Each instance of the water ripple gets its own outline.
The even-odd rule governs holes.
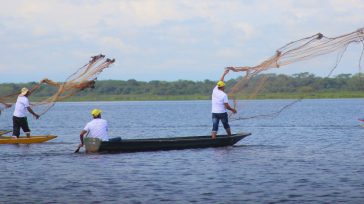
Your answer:
[[[78,134],[89,119],[89,110],[96,106],[104,110],[104,117],[110,122],[110,136],[121,136],[125,138],[141,138],[208,135],[211,130],[210,101],[164,102],[104,102],[82,103],[60,103],[39,121],[30,118],[29,122],[34,133],[50,133],[58,135],[56,139],[43,144],[33,145],[1,145],[0,187],[4,195],[0,197],[0,203],[364,203],[364,130],[356,119],[360,117],[364,103],[356,99],[344,99],[342,100],[305,100],[282,113],[279,117],[271,119],[259,119],[231,122],[233,132],[243,131],[252,132],[252,136],[246,138],[233,147],[151,152],[103,154],[85,154],[83,148],[79,154],[73,153],[79,141]],[[249,107],[244,110],[244,114],[250,115],[270,112],[288,102],[284,100],[249,101]],[[2,116],[7,119],[5,127],[11,126],[11,113],[5,112]],[[224,132],[221,126],[219,133]]]

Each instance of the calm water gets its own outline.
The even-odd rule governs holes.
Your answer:
[[[73,154],[79,141],[78,134],[90,117],[89,113],[92,108],[101,108],[104,112],[102,117],[109,121],[110,135],[131,138],[165,137],[199,135],[209,135],[211,128],[210,101],[156,102],[103,102],[81,103],[59,103],[38,121],[31,118],[30,123],[33,134],[54,134],[60,136],[56,139],[42,144],[24,145],[0,145],[0,186],[1,190],[0,203],[364,203],[364,131],[357,118],[364,116],[364,100],[360,99],[339,100],[304,100],[291,107],[275,118],[261,118],[231,122],[233,132],[242,131],[253,133],[233,147],[169,151],[110,154]],[[270,113],[289,103],[289,100],[242,101],[240,111],[243,116],[250,116]],[[0,129],[11,129],[11,109],[1,115]],[[221,125],[219,133],[224,133]]]

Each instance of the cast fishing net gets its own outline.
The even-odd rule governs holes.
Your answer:
[[[94,88],[95,82],[97,80],[97,76],[106,68],[107,68],[116,61],[113,59],[105,59],[105,55],[100,54],[96,56],[91,57],[90,61],[80,68],[66,79],[65,82],[56,82],[46,78],[42,80],[38,83],[34,83],[31,88],[28,87],[31,92],[30,97],[34,95],[43,98],[40,102],[31,103],[31,107],[37,114],[42,115],[46,113],[57,101],[61,101],[66,99],[86,89],[90,88]],[[11,93],[0,96],[0,112],[5,109],[11,107],[11,105],[15,103],[17,98],[20,93],[20,89],[15,92]],[[42,90],[48,90],[43,92],[46,94],[42,94]],[[48,93],[54,93],[51,95]]]
[[[336,60],[333,67],[332,67],[327,76],[329,78],[340,62],[349,45],[355,43],[361,43],[362,49],[359,61],[359,74],[361,71],[361,62],[363,57],[364,47],[364,28],[361,28],[356,31],[333,38],[327,37],[320,33],[295,41],[291,42],[280,48],[276,51],[275,55],[265,60],[261,63],[255,66],[228,67],[227,69],[236,72],[240,72],[244,71],[245,75],[241,77],[231,89],[228,96],[234,100],[234,108],[237,109],[237,101],[236,99],[238,95],[242,95],[246,92],[249,92],[249,98],[254,98],[259,91],[264,87],[267,81],[268,77],[260,74],[261,73],[272,68],[279,68],[302,61],[307,61],[320,56],[335,53],[336,55]],[[236,115],[230,115],[233,120],[237,120],[261,117],[273,117],[278,115],[285,109],[291,106],[301,99],[298,99],[289,104],[286,105],[279,110],[271,113],[251,116],[240,117]]]

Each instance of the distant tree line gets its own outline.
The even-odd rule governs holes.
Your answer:
[[[282,74],[278,75],[274,74],[267,74],[258,76],[257,79],[264,77],[268,77],[266,84],[261,92],[272,93],[284,93],[303,92],[307,92],[314,91],[312,92],[329,91],[364,91],[364,75],[360,74],[350,75],[352,74],[340,74],[334,77],[319,77],[314,75],[307,72],[303,72],[305,73],[294,74],[290,76]]]
[[[334,92],[360,92],[364,90],[364,78],[359,74],[352,75],[350,74],[342,74],[328,78],[316,76],[307,72],[290,75],[278,74],[263,74],[251,79],[248,84],[243,84],[238,89],[250,93],[264,82],[264,86],[259,90],[259,94],[286,94],[301,93]],[[162,98],[165,96],[205,96],[207,99],[211,94],[212,89],[216,85],[216,81],[206,80],[202,81],[180,80],[171,82],[155,80],[147,82],[132,79],[128,80],[105,80],[97,81],[94,89],[88,89],[77,94],[76,97],[82,98],[102,96],[161,96]],[[12,93],[19,91],[23,86],[32,87],[36,82],[28,83],[4,83],[0,84],[0,97]],[[55,93],[54,87],[44,87],[35,93],[33,97],[44,97],[49,96]],[[226,83],[227,91],[242,78],[241,77],[229,80]],[[124,99],[121,97],[116,97],[116,99]]]

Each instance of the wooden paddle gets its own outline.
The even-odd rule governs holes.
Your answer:
[[[82,147],[81,143],[76,150],[75,149],[74,153],[78,153],[81,147]],[[90,131],[88,131],[86,135],[83,137],[87,137]]]
[[[75,149],[74,153],[78,153],[81,147],[82,147],[81,144],[80,144],[76,150]]]

